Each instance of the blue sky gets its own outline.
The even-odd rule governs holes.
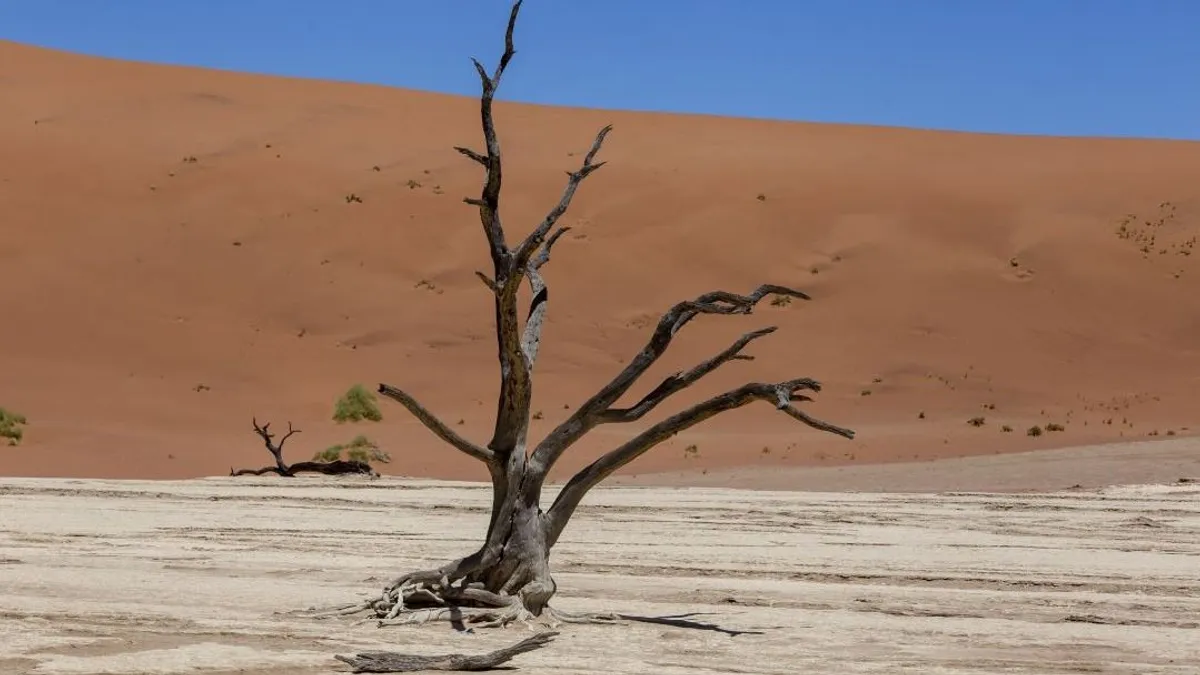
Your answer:
[[[518,51],[499,98],[553,104],[1015,133],[1200,138],[1200,1],[1181,0],[525,0],[516,36]],[[467,57],[478,56],[490,67],[499,56],[509,0],[0,0],[0,38],[113,57],[285,75],[375,83],[474,95],[478,84]]]

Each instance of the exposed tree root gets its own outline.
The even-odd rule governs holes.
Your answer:
[[[464,629],[504,627],[517,623],[530,627],[543,626],[553,629],[562,624],[621,624],[626,622],[619,615],[610,613],[592,614],[579,614],[564,612],[545,606],[536,614],[528,609],[522,594],[494,593],[483,588],[481,583],[450,583],[445,576],[436,580],[429,579],[437,570],[413,573],[402,577],[384,590],[380,597],[355,603],[307,610],[302,613],[315,618],[345,617],[370,612],[379,627],[407,625],[421,625],[431,622],[448,621]]]
[[[525,608],[520,596],[488,591],[479,583],[467,583],[464,578],[456,584],[451,582],[440,569],[406,575],[384,590],[381,597],[372,604],[379,626],[421,624],[431,621],[449,620],[465,626],[492,627],[505,626],[514,622],[530,623],[537,617]]]
[[[350,665],[355,673],[376,673],[409,672],[437,670],[446,671],[479,671],[490,670],[520,654],[539,649],[549,644],[559,634],[556,632],[542,632],[508,647],[479,655],[454,654],[431,656],[405,654],[394,652],[379,651],[358,653],[353,658],[335,654],[335,658]]]

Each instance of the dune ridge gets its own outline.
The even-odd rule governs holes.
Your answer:
[[[1200,358],[1200,257],[1191,253],[1200,232],[1200,143],[1179,141],[1026,137],[574,109],[504,103],[496,109],[505,157],[505,224],[515,235],[527,231],[556,200],[564,179],[602,124],[615,124],[602,156],[610,163],[584,185],[564,220],[573,227],[546,271],[553,297],[535,392],[537,435],[617,372],[648,336],[648,325],[673,302],[716,288],[744,292],[765,281],[811,292],[813,302],[761,307],[753,316],[695,321],[636,395],[673,370],[694,364],[751,327],[779,325],[780,332],[753,345],[756,361],[733,364],[678,398],[676,407],[750,380],[813,376],[826,386],[810,410],[860,433],[852,442],[811,432],[765,406],[745,408],[681,435],[628,468],[626,473],[719,471],[923,460],[1195,434]],[[479,169],[450,148],[480,143],[475,99],[383,87],[292,79],[100,59],[0,41],[0,82],[8,95],[0,114],[0,284],[0,403],[30,418],[23,446],[0,449],[0,473],[11,476],[177,478],[218,474],[269,460],[250,428],[251,416],[305,430],[288,444],[293,461],[361,432],[378,440],[394,459],[384,472],[445,478],[485,478],[481,468],[446,448],[396,406],[385,403],[382,424],[341,428],[329,419],[334,398],[352,384],[385,381],[404,387],[471,437],[487,437],[497,383],[488,296],[472,273],[488,260],[475,214],[459,198],[479,191]],[[621,427],[599,431],[561,464],[574,469],[636,429]],[[1066,429],[1029,437],[1026,429],[1050,423]]]

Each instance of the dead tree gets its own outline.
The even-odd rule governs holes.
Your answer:
[[[493,266],[492,274],[477,273],[494,296],[500,387],[494,431],[485,446],[465,438],[435,416],[406,391],[381,383],[378,392],[400,403],[442,441],[484,464],[490,473],[494,498],[486,539],[478,551],[438,568],[404,574],[384,589],[379,599],[338,610],[342,614],[373,610],[382,625],[458,616],[468,623],[499,626],[515,620],[557,616],[547,606],[557,587],[550,574],[549,553],[588,491],[661,442],[716,415],[762,400],[802,423],[819,430],[853,439],[853,432],[817,419],[795,407],[821,388],[817,381],[805,377],[773,383],[750,383],[701,402],[652,425],[573,475],[547,510],[541,507],[541,494],[549,471],[578,440],[600,425],[639,422],[666,400],[730,361],[750,358],[742,353],[750,343],[775,331],[770,327],[745,334],[721,352],[689,370],[669,376],[633,405],[621,408],[617,402],[665,352],[678,332],[698,316],[748,314],[768,295],[808,299],[804,292],[767,284],[746,295],[716,290],[674,305],[662,316],[645,346],[621,372],[534,446],[528,438],[533,372],[548,307],[548,290],[542,272],[556,243],[568,229],[557,225],[581,183],[605,164],[595,160],[611,127],[601,129],[578,169],[571,171],[561,198],[529,235],[510,245],[500,221],[502,157],[493,114],[493,97],[514,54],[513,31],[521,4],[519,0],[511,8],[502,58],[492,74],[473,59],[482,84],[480,110],[485,149],[481,152],[459,146],[454,149],[485,168],[486,177],[480,197],[463,199],[477,208]],[[524,282],[532,292],[532,300],[523,320],[517,297]]]
[[[319,473],[327,475],[341,475],[354,474],[379,475],[367,462],[340,460],[325,462],[310,461],[287,464],[283,458],[283,446],[292,435],[301,432],[288,423],[288,431],[276,444],[274,440],[275,434],[269,430],[270,422],[260,426],[255,418],[252,422],[254,430],[262,440],[275,461],[275,465],[257,469],[230,470],[230,476],[275,474],[286,477],[292,477],[299,473]]]

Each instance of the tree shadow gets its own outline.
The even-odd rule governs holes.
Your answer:
[[[679,628],[710,631],[722,633],[731,637],[736,637],[740,635],[763,635],[765,631],[753,630],[738,630],[725,628],[713,623],[692,620],[692,617],[713,614],[693,612],[683,614],[654,617],[620,614],[616,615],[622,620],[668,626]]]

